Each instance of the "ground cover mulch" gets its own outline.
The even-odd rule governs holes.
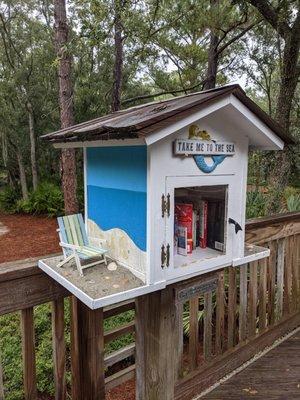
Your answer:
[[[15,215],[1,214],[0,212],[0,223],[8,229],[8,231],[0,236],[0,263],[22,259],[57,253],[61,251],[58,242],[58,236],[56,231],[57,227],[57,223],[55,218],[51,218],[38,216],[24,215]]]

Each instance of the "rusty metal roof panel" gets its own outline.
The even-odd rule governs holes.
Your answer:
[[[79,124],[43,136],[40,138],[53,142],[61,142],[118,139],[142,137],[156,130],[160,125],[164,125],[166,121],[171,122],[176,116],[179,118],[188,112],[193,112],[200,107],[223,96],[230,94],[234,95],[263,121],[272,130],[287,143],[292,143],[293,139],[284,133],[282,128],[250,99],[246,95],[239,85],[229,85],[210,90],[177,97],[170,99],[161,101],[153,102],[119,111],[99,118]]]

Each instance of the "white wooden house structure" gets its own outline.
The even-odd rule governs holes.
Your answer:
[[[230,265],[235,266],[270,255],[268,249],[246,246],[245,241],[245,218],[248,154],[249,148],[263,150],[282,150],[285,144],[292,143],[292,139],[284,133],[280,127],[250,99],[238,85],[231,85],[139,106],[124,110],[43,136],[43,138],[58,148],[69,147],[84,148],[85,223],[90,241],[96,246],[105,238],[109,257],[119,264],[118,272],[127,270],[122,279],[109,270],[103,265],[86,270],[84,278],[72,280],[69,273],[64,273],[55,267],[56,260],[41,260],[39,264],[43,270],[57,280],[91,308],[96,308],[164,288],[166,285]],[[175,210],[183,211],[186,204],[192,219],[192,233]],[[96,275],[101,270],[101,292],[89,290],[94,285],[99,285]],[[199,245],[199,233],[206,241]],[[128,274],[135,278],[132,282]]]

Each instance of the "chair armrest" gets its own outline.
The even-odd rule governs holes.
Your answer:
[[[81,247],[79,246],[66,243],[62,242],[59,242],[59,245],[62,247],[69,249],[76,250],[80,250]]]

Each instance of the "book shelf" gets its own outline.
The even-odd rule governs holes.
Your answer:
[[[187,267],[201,261],[217,257],[226,253],[226,243],[225,220],[227,213],[227,185],[217,185],[215,186],[205,186],[185,187],[175,188],[174,193],[174,268],[183,267]]]

